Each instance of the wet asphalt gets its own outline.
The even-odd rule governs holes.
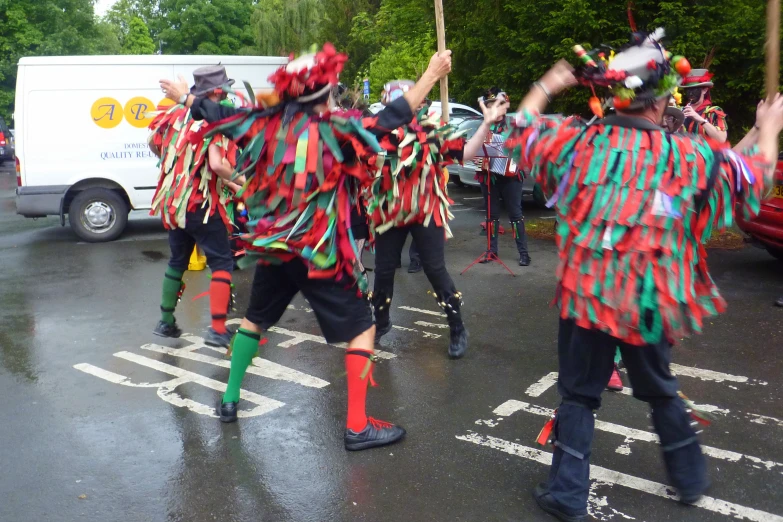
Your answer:
[[[318,342],[318,326],[305,301],[297,298],[260,354],[290,378],[247,375],[243,387],[271,412],[244,400],[247,417],[226,426],[209,414],[221,392],[211,388],[227,381],[228,369],[214,363],[226,360],[206,347],[191,347],[198,339],[164,340],[150,334],[158,316],[160,285],[168,254],[166,237],[157,221],[135,212],[123,238],[110,244],[83,244],[57,219],[27,220],[15,215],[13,171],[0,170],[0,398],[0,522],[57,521],[554,521],[537,508],[529,492],[548,472],[535,438],[546,419],[540,408],[554,408],[558,401],[554,386],[530,387],[556,370],[556,312],[549,305],[554,292],[555,246],[548,241],[530,240],[531,267],[516,267],[512,237],[501,236],[500,253],[516,277],[497,266],[477,265],[462,276],[459,272],[485,249],[479,232],[481,194],[476,189],[452,187],[455,238],[447,244],[447,264],[463,295],[471,348],[463,361],[446,358],[447,332],[423,274],[398,270],[392,316],[396,328],[377,346],[391,357],[377,366],[367,405],[370,415],[404,425],[409,434],[401,444],[353,454],[341,447],[346,398],[342,349]],[[729,303],[729,313],[706,324],[704,335],[680,342],[674,360],[685,368],[681,387],[694,401],[715,407],[717,420],[703,432],[702,441],[717,451],[708,460],[713,483],[708,507],[686,508],[665,497],[666,477],[654,442],[633,437],[634,430],[651,431],[646,406],[627,395],[606,393],[598,419],[611,427],[596,433],[592,463],[605,471],[593,486],[590,509],[597,520],[696,521],[728,520],[731,512],[747,520],[778,521],[783,513],[783,385],[783,310],[771,307],[783,289],[783,265],[751,245],[741,251],[710,251],[710,269]],[[209,320],[208,301],[191,299],[208,288],[208,271],[187,273],[187,292],[177,311],[178,322],[190,334],[203,337]],[[242,270],[235,275],[239,318],[248,297],[251,272]],[[504,416],[493,411],[505,402],[522,409]],[[527,218],[551,215],[528,205]],[[178,349],[201,360],[177,356]]]

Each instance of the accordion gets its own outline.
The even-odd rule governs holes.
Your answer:
[[[489,132],[485,138],[482,151],[484,156],[477,156],[473,161],[479,171],[486,173],[492,172],[497,175],[502,175],[508,177],[515,177],[519,174],[517,164],[507,156],[503,149],[503,141],[501,135]]]

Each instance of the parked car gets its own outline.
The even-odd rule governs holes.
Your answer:
[[[753,219],[749,221],[743,219],[741,213],[737,213],[737,221],[740,229],[765,248],[768,252],[779,260],[783,261],[783,153],[779,156],[775,171],[773,191],[767,199],[762,202],[759,214]]]
[[[475,178],[476,174],[480,169],[471,161],[467,161],[462,165],[453,165],[448,167],[451,181],[460,186],[469,186],[478,188],[480,184]],[[523,196],[531,196],[536,204],[543,207],[547,201],[540,187],[531,176],[526,176],[523,181]],[[465,138],[470,139],[481,124],[483,118],[471,118],[465,120],[458,124],[458,129],[465,132]]]
[[[450,123],[456,125],[469,118],[482,117],[482,113],[475,109],[466,105],[450,102],[449,105]],[[433,101],[429,110],[430,115],[442,112],[441,103],[440,101]],[[377,114],[384,106],[380,103],[375,103],[370,105],[369,109],[373,114]]]
[[[0,166],[6,161],[12,161],[14,158],[14,153],[13,136],[4,119],[0,116]]]

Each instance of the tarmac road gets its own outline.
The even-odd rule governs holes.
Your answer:
[[[151,336],[158,314],[160,284],[169,251],[159,222],[135,215],[122,239],[111,244],[82,244],[58,219],[26,220],[14,214],[14,172],[0,171],[0,396],[4,398],[0,410],[0,522],[55,521],[534,521],[554,520],[537,509],[529,491],[546,476],[549,451],[533,441],[558,399],[554,383],[557,316],[549,306],[554,290],[555,247],[550,242],[531,240],[532,266],[516,267],[512,238],[501,236],[501,258],[509,262],[515,278],[496,265],[480,265],[458,275],[485,247],[477,225],[482,217],[479,191],[452,187],[456,218],[447,253],[448,267],[464,297],[471,347],[465,359],[451,362],[446,355],[448,330],[423,275],[399,270],[392,317],[396,327],[380,344],[385,358],[374,373],[379,386],[369,392],[368,412],[407,427],[409,436],[399,445],[351,454],[341,447],[346,397],[341,349],[324,343],[306,302],[298,298],[261,351],[262,359],[244,381],[243,417],[237,424],[221,425],[211,412],[228,377],[227,359],[200,343],[209,320],[207,300],[191,300],[208,287],[208,271],[187,273],[187,293],[177,312],[178,321],[191,336],[172,342]],[[678,521],[783,521],[783,382],[783,311],[770,305],[783,291],[782,266],[763,251],[750,247],[740,251],[710,251],[710,267],[730,306],[727,314],[706,324],[704,335],[681,342],[674,355],[684,392],[718,417],[703,435],[714,487],[699,507],[685,508],[671,499],[645,405],[624,394],[606,394],[595,439],[590,509],[597,520]],[[236,275],[240,315],[247,299],[251,273],[243,270]],[[528,209],[527,216],[547,216],[547,211]]]

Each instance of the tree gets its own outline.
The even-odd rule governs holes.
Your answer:
[[[321,6],[319,0],[268,0],[258,5],[253,14],[251,23],[254,29],[258,49],[262,55],[279,56],[308,49],[313,44],[317,42],[319,25],[321,18]]]
[[[137,17],[131,19],[128,32],[122,44],[122,53],[135,55],[152,54],[156,51],[156,47],[149,34],[149,30],[144,21]]]
[[[164,22],[165,28],[161,29],[158,35],[163,42],[163,51],[168,54],[236,54],[254,45],[254,35],[250,22],[254,4],[254,0],[160,0],[159,15]]]
[[[96,42],[100,36],[96,27],[92,0],[3,0],[0,12],[0,113],[9,121],[13,109],[17,64],[20,58],[26,56],[87,54],[95,51]]]

